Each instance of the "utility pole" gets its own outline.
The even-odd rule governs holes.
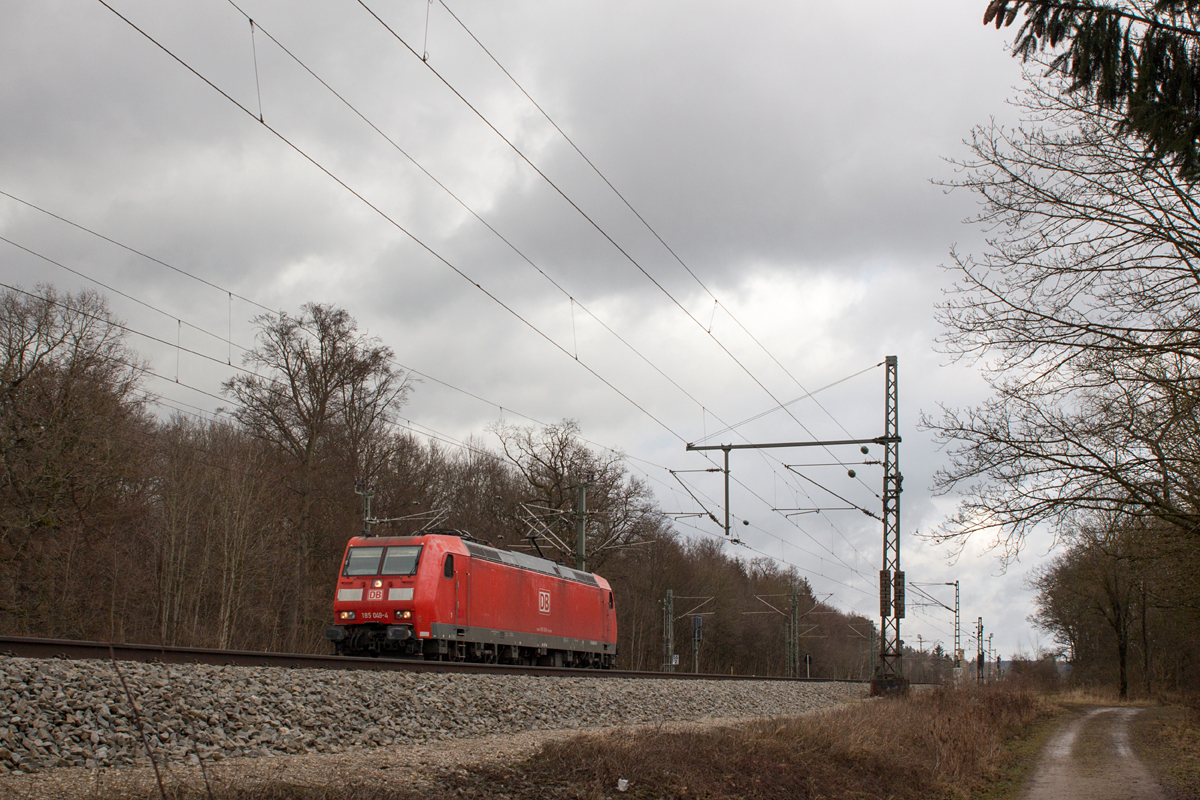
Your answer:
[[[815,625],[804,631],[800,631],[800,622],[810,614],[831,613],[818,611],[821,601],[814,598],[814,603],[808,611],[800,613],[799,601],[800,595],[798,588],[793,587],[790,595],[791,605],[787,608],[783,603],[779,604],[789,610],[771,604],[767,599],[787,595],[755,595],[756,599],[768,607],[771,611],[743,611],[742,614],[758,614],[777,613],[784,617],[785,649],[785,677],[792,678],[799,677],[799,667],[801,662],[800,647],[800,640],[819,627]],[[805,663],[810,664],[811,660],[805,655]],[[862,635],[851,626],[851,630],[860,636]]]
[[[800,653],[800,640],[803,634],[799,630],[800,620],[816,608],[816,606],[808,612],[802,615],[799,609],[799,593],[797,588],[793,587],[791,594],[791,604],[789,610],[785,616],[785,676],[790,678],[799,677]],[[760,601],[767,602],[760,597]]]
[[[870,629],[869,641],[870,651],[870,674],[874,674],[877,667],[878,650],[876,646],[876,639],[874,626],[872,625]]]
[[[963,653],[961,647],[960,602],[959,581],[936,583],[914,583],[914,587],[918,587],[917,591],[936,604],[949,611],[954,613],[954,637],[952,662],[953,660],[954,678],[957,685],[961,677]],[[940,586],[942,585],[955,587],[955,598],[953,608],[927,593],[920,590],[920,586]]]
[[[675,622],[688,616],[693,616],[693,669],[698,672],[698,653],[701,636],[701,617],[707,615],[711,615],[716,612],[700,612],[701,608],[714,599],[714,597],[675,597],[672,590],[668,590],[663,604],[664,608],[663,629],[664,663],[664,672],[674,672],[679,662],[679,656],[675,653],[674,634],[674,626]],[[676,599],[696,601],[702,601],[683,614],[676,617],[674,613],[674,603]]]
[[[374,483],[365,481],[355,480],[355,493],[363,497],[363,525],[362,536],[367,537],[371,535],[370,531],[371,513],[371,502],[374,492]]]
[[[977,619],[977,631],[976,635],[977,647],[977,683],[984,683],[984,645],[982,616]]]
[[[900,496],[902,489],[902,476],[899,469],[898,364],[897,356],[885,356],[885,384],[884,435],[869,439],[860,439],[754,444],[686,445],[686,451],[722,450],[724,454],[725,502],[725,536],[735,542],[730,525],[729,452],[736,449],[755,449],[878,444],[884,446],[883,471],[883,567],[880,572],[880,609],[881,623],[878,656],[871,683],[871,695],[908,691],[908,682],[903,676],[900,621],[905,615],[905,577],[900,568]],[[859,508],[876,519],[874,513]]]
[[[961,670],[963,652],[961,648],[960,621],[960,607],[959,580],[954,581],[955,593],[955,605],[954,609],[955,619],[955,626],[954,630],[955,634],[954,646],[955,650],[955,669]]]
[[[955,580],[954,585],[955,589],[954,622],[954,682],[956,686],[961,685],[962,675],[962,661],[964,653],[961,647],[960,606],[959,580]]]
[[[665,600],[663,601],[664,609],[663,625],[664,671],[670,673],[674,672],[675,661],[673,632],[674,628],[673,591],[668,588]]]
[[[593,485],[593,476],[589,473],[587,482],[582,481],[577,485],[576,520],[577,543],[576,548],[576,568],[581,571],[586,571],[586,523],[587,519],[586,504],[586,494],[587,488]]]
[[[788,677],[798,677],[798,669],[800,661],[800,636],[799,625],[800,617],[798,603],[798,589],[793,586],[791,594],[791,606],[790,611],[787,673]]]
[[[724,497],[725,515],[724,532],[727,539],[731,539],[730,498],[730,472],[729,459],[731,446],[723,446],[724,460]]]
[[[899,469],[898,454],[900,441],[898,419],[898,368],[896,356],[887,356],[885,360],[885,417],[883,475],[883,562],[880,574],[880,658],[871,685],[871,695],[908,691],[908,682],[903,676],[900,621],[905,615],[905,593],[904,574],[900,567],[900,494],[902,490],[902,476]]]

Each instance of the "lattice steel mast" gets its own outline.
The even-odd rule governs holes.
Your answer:
[[[899,434],[897,356],[887,356],[885,360],[885,421],[883,471],[883,555],[879,589],[881,625],[879,658],[871,687],[872,694],[907,690],[907,681],[903,676],[900,620],[905,616],[905,582],[900,560],[900,496],[902,489],[902,477],[899,466]]]
[[[908,682],[902,675],[902,641],[900,637],[900,620],[905,616],[905,588],[904,573],[900,569],[900,494],[902,490],[902,476],[899,469],[899,434],[897,356],[886,356],[885,361],[885,433],[881,436],[869,439],[830,440],[826,441],[704,445],[687,444],[686,451],[722,450],[724,454],[725,500],[725,533],[730,540],[734,540],[730,524],[729,475],[729,455],[731,450],[804,447],[879,444],[885,447],[883,463],[883,559],[879,589],[881,624],[879,657],[871,683],[871,694],[908,690]]]

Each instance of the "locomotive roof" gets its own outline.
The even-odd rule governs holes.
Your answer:
[[[594,586],[599,586],[593,574],[566,567],[549,560],[513,551],[502,550],[473,542],[466,541],[462,542],[472,557],[505,564]]]
[[[455,530],[427,530],[403,537],[376,537],[382,539],[412,539],[435,535],[459,538],[471,557],[557,577],[593,586],[600,586],[593,574],[568,567],[550,560],[514,551],[504,550],[479,543],[470,539],[468,534]]]

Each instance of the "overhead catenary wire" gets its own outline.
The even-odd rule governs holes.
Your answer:
[[[178,273],[239,300],[255,306],[266,312],[278,313],[278,311],[211,282],[190,272],[181,269],[144,252],[131,247],[94,230],[57,214],[33,203],[0,189],[0,194],[12,200],[84,232],[108,242],[113,245],[146,259],[174,272]]]
[[[409,425],[400,425],[399,427],[424,436],[472,451],[479,455],[503,461],[499,455],[486,450],[479,449],[423,426],[429,433],[417,430],[409,421]],[[226,399],[198,387],[192,386],[183,381],[173,380],[156,372],[144,364],[131,363],[117,359],[121,363],[137,370],[141,373],[158,379],[167,381],[212,398],[225,401]],[[820,572],[814,571],[746,545],[747,549],[805,572],[861,592],[859,588],[830,577]],[[161,342],[162,340],[128,326],[105,319],[104,323],[123,331]],[[166,447],[177,445],[208,455],[205,451],[185,443],[172,442],[155,448],[160,452],[168,454]],[[39,297],[23,289],[0,282],[0,287],[34,298]],[[205,461],[206,465],[247,475],[251,473],[224,465],[220,465]],[[158,402],[143,391],[142,394],[147,401]],[[701,531],[709,535],[717,535],[710,532]],[[96,315],[85,315],[96,319]],[[61,302],[55,302],[61,306]]]
[[[275,136],[283,143],[352,195],[434,258],[470,284],[553,347],[569,357],[571,353],[560,344],[489,290],[397,221],[268,123],[259,120],[259,124]],[[102,5],[170,57],[253,119],[258,120],[253,113],[159,41],[112,7],[106,0],[96,0]],[[674,437],[685,443],[686,439],[583,361],[571,358],[588,372]]]
[[[210,86],[223,95],[232,102],[248,114],[253,117],[254,115],[235,101],[234,101],[227,95],[218,88],[205,79],[204,79],[207,84],[208,82]],[[109,10],[113,10],[114,12],[119,17],[128,23],[137,30],[144,35],[146,34],[137,27],[138,26],[131,24],[133,23],[129,23],[129,20],[125,19],[123,16],[116,12],[112,9],[113,8],[106,3],[105,3],[101,1],[102,5],[105,5]],[[291,142],[287,140],[283,137],[277,132],[272,129],[268,126],[266,126],[273,133],[280,138],[284,140],[284,142],[293,148],[299,150]],[[328,175],[335,180],[336,180],[340,183],[346,188],[353,193],[353,190],[351,189],[347,186],[326,170],[322,170]],[[196,74],[203,79],[203,76],[199,76],[199,74],[194,72],[196,71],[192,69],[188,66],[189,65],[184,64],[185,67],[188,67],[189,70]],[[205,394],[209,394],[208,395],[218,399],[223,399],[221,398],[217,398],[217,396],[210,393],[205,392]],[[174,56],[175,55],[169,52],[171,51],[165,51],[169,54],[176,58],[177,62],[179,60],[178,58]],[[308,160],[312,161],[312,159],[302,152],[300,153],[305,156]],[[166,50],[166,48],[164,48],[156,42],[153,42],[157,45],[162,49]],[[169,346],[171,344],[168,342],[163,342]],[[368,202],[360,196],[359,197],[359,198],[364,200],[364,202]],[[479,288],[482,289],[478,284],[474,284]],[[467,278],[464,274],[464,276],[462,276],[468,280],[471,278]],[[668,430],[671,430],[668,428],[664,425],[665,426],[662,426]],[[317,164],[318,168],[321,168],[319,164]],[[259,123],[261,124],[265,125],[265,123]],[[371,205],[369,202],[366,204]],[[147,38],[151,38],[148,35]],[[152,38],[151,41],[155,41]],[[619,390],[617,394],[620,394]],[[662,425],[661,421],[659,424]],[[179,63],[183,63],[182,61]],[[558,349],[562,349],[561,347]],[[374,209],[377,210],[378,212],[378,209]],[[615,390],[615,387],[611,387],[614,388]],[[372,208],[374,208],[373,205]],[[393,223],[394,225],[394,220]]]
[[[787,565],[807,574],[813,575],[871,597],[872,593],[826,575],[818,571],[809,569],[777,556],[772,555],[751,546],[743,544],[744,548],[750,551]],[[681,525],[692,529],[706,536],[717,538],[724,541],[724,537],[719,534],[714,533],[690,524],[684,521],[679,521]]]
[[[883,366],[885,362],[879,362],[870,366],[811,391],[807,391],[802,395],[783,404],[785,406],[792,405],[805,399],[812,398],[819,393],[860,376],[873,369]],[[711,434],[707,433],[694,443],[697,444],[725,433],[734,431],[741,427],[771,414],[780,409],[782,406],[775,406]],[[843,462],[837,460],[836,465],[845,466]],[[843,426],[842,431],[847,430]]]
[[[393,226],[407,236],[418,245],[461,277],[469,282],[490,299],[516,318],[522,323],[565,355],[571,357],[570,352],[489,291],[452,263],[438,253],[381,209],[355,190],[276,129],[264,122],[260,121],[260,125],[265,128],[282,142],[343,188]],[[252,118],[257,119],[252,112],[225,92],[168,48],[159,42],[126,17],[115,10],[104,0],[97,0],[119,18],[186,69],[225,98],[231,103]],[[686,441],[680,435],[600,374],[582,360],[576,361],[587,371],[665,430],[681,441]],[[738,362],[741,367],[761,386],[766,389],[760,381],[742,365]],[[685,313],[689,313],[672,297],[672,299]],[[756,495],[759,500],[769,507],[769,503]],[[789,415],[796,419],[797,423],[804,427],[789,410]],[[804,530],[797,525],[798,530]],[[403,43],[402,39],[397,38]]]
[[[0,194],[12,200],[169,270],[227,295],[231,302],[235,297],[268,313],[279,313],[252,298],[237,293],[110,237],[1,189]],[[488,405],[504,411],[503,405],[443,380],[429,373],[400,362],[393,358],[391,363],[402,370]],[[641,463],[657,469],[668,470],[666,466],[622,451],[605,444],[581,437],[585,443],[620,456],[628,461]],[[178,319],[171,313],[91,278],[78,271],[73,272],[117,294],[173,319]],[[545,428],[550,423],[509,408],[509,413]],[[665,487],[670,487],[647,470],[639,470],[648,478]],[[28,248],[21,247],[37,258],[47,259],[44,255]],[[187,387],[219,400],[224,399],[194,387]],[[231,358],[227,357],[225,364],[232,366]],[[228,337],[227,342],[232,346],[232,339]],[[238,344],[239,349],[246,350],[243,345]],[[15,289],[31,296],[33,294]]]
[[[114,358],[110,358],[113,362],[119,363],[144,375],[182,387],[214,399],[239,405],[235,399],[217,395],[181,380],[160,374],[146,364]],[[476,448],[425,426],[421,426],[432,433],[426,433],[413,426],[412,420],[406,420],[409,425],[397,424],[403,429],[494,459],[504,461],[500,456],[489,451]],[[83,313],[88,318],[97,320],[120,331],[164,344],[170,343],[125,324],[93,314]],[[43,297],[0,281],[0,287],[32,298],[46,300]],[[161,399],[144,390],[138,390],[143,401],[158,404],[162,403]],[[200,415],[175,407],[174,410],[202,419]],[[184,348],[187,352],[219,362],[219,360]],[[49,301],[54,305],[66,307],[61,301]],[[189,406],[199,411],[204,412],[199,406]],[[253,374],[243,368],[236,368],[243,372]],[[173,402],[189,405],[183,401],[175,400]]]
[[[398,423],[398,427],[428,438],[470,451],[478,455],[500,461],[504,461],[499,455],[487,450],[476,448],[421,424],[424,431],[418,429],[410,419],[407,425]],[[145,364],[121,361],[122,364],[137,370],[142,374],[177,385],[211,398],[227,403],[229,399],[192,385],[177,378],[172,379],[157,372]],[[862,592],[860,588],[829,577],[823,573],[805,568],[747,545],[743,545],[746,549],[809,573]],[[170,345],[167,341],[110,319],[104,319],[105,324],[130,334],[163,344]],[[0,281],[0,287],[35,299],[40,296]],[[184,348],[189,353],[220,363],[219,359]],[[143,391],[144,398],[148,401],[157,403],[159,401]],[[95,314],[85,314],[91,318],[98,319]],[[62,306],[62,301],[52,301],[57,305]],[[250,373],[243,368],[236,368],[243,372]],[[34,255],[41,255],[30,251]],[[717,535],[704,531],[710,535]],[[802,548],[795,548],[805,552]]]
[[[223,360],[195,350],[182,346],[178,341],[174,343],[156,336],[144,332],[120,322],[113,320],[104,320],[106,324],[126,332],[174,349],[178,352],[184,352],[224,366],[229,366]],[[0,287],[36,298],[38,296],[10,284],[0,282]],[[251,370],[238,366],[233,366],[234,369],[247,374],[255,374]],[[174,383],[179,383],[178,376],[174,379],[164,378]],[[96,315],[87,315],[94,319]]]
[[[186,321],[176,314],[162,309],[122,291],[83,272],[60,262],[0,234],[0,240],[31,255],[88,281],[132,302],[176,321],[181,327],[185,325],[191,329],[209,336],[232,347],[237,347],[244,352],[248,350],[245,346],[233,342],[228,338]]]
[[[797,471],[793,470],[798,476],[816,486],[839,500],[845,502],[866,515],[876,519],[881,519],[877,514],[856,504],[813,479]],[[791,465],[787,469],[792,470]]]
[[[1,195],[59,221],[208,287],[227,295],[231,300],[235,298],[268,313],[282,313],[249,297],[242,295],[146,253],[31,202],[0,189]],[[442,380],[433,375],[393,360],[395,365],[406,371],[487,404],[501,408],[497,403]],[[175,315],[117,290],[74,270],[69,270],[141,305],[145,305],[175,320]],[[544,422],[509,408],[510,413],[539,425],[546,426]],[[45,255],[20,247],[36,257],[45,259]],[[608,450],[613,449],[593,442],[588,442]],[[224,340],[233,345],[231,336]],[[238,349],[246,350],[243,345],[237,344]]]
[[[805,394],[801,399],[812,397],[821,390],[809,392],[804,386],[741,322],[719,299],[648,221],[628,200],[599,168],[579,147],[573,140],[470,29],[449,7],[444,0],[438,1],[468,35],[584,161],[679,264],[714,301],[713,315],[718,307],[723,308],[733,321]],[[845,432],[851,434],[819,401],[815,401],[819,408]],[[712,320],[707,329],[711,335]]]
[[[538,266],[521,251],[517,248],[497,230],[451,191],[440,181],[419,163],[414,159],[393,140],[389,137],[376,125],[356,108],[331,86],[306,64],[275,38],[268,32],[262,29],[260,24],[259,28],[265,35],[302,68],[343,103],[348,108],[356,115],[365,122],[399,152],[403,155],[421,171],[433,181],[458,203],[491,231],[495,235],[547,280],[566,297],[571,304],[572,310],[578,302],[573,296],[545,272],[542,268]],[[654,279],[635,261],[623,250],[584,212],[555,184],[546,176],[518,149],[476,109],[443,77],[433,69],[434,74],[479,117],[486,124],[518,154],[532,168],[536,171],[569,203],[608,239],[640,270],[649,278]],[[597,317],[588,309],[580,304],[581,309],[598,321],[605,329],[641,359],[695,403],[703,407],[695,397],[681,386],[660,368],[652,362],[616,332],[602,320]],[[363,3],[359,3],[371,13],[373,17],[412,53],[415,55],[415,51],[385,23],[368,7]],[[676,299],[655,281],[655,285],[665,292],[670,299],[686,313],[688,313]],[[237,6],[234,0],[227,0],[232,7],[245,16],[245,12]],[[730,353],[730,356],[753,378],[755,377]],[[839,530],[838,532],[857,553],[857,549]],[[803,428],[803,424],[788,411],[789,415]],[[789,401],[789,403],[778,406],[786,409],[786,406],[797,401]],[[578,351],[576,346],[575,355],[575,359],[578,360]],[[764,413],[768,413],[776,409],[772,409]],[[711,329],[707,332],[711,335]],[[836,454],[830,453],[836,458]],[[767,456],[761,456],[766,460]]]
[[[104,319],[105,324],[109,325],[128,334],[140,337],[175,349],[177,353],[181,352],[185,352],[219,364],[222,363],[221,360],[197,351],[182,347],[178,341],[172,343],[167,340],[157,336],[152,335],[128,325],[118,322],[114,320]],[[218,401],[225,402],[229,401],[229,398],[218,395],[190,384],[180,379],[178,362],[176,366],[176,373],[173,378],[163,375],[143,364],[139,364],[121,361],[124,365],[137,370],[141,373],[153,378],[178,385]],[[400,427],[423,436],[450,444],[454,446],[466,449],[481,455],[485,455],[491,458],[502,460],[499,456],[489,451],[474,448],[462,442],[435,431],[431,428],[427,428],[433,434],[421,432],[411,425],[413,421],[409,420],[410,425],[401,425]],[[168,316],[172,319],[176,318],[159,308],[119,291],[112,289],[122,296],[139,303],[151,309]],[[31,298],[39,298],[39,296],[18,287],[0,281],[0,287],[22,294]],[[31,249],[19,245],[15,245],[29,254],[44,260],[51,261],[48,257]],[[248,374],[256,374],[249,370],[243,367],[237,366],[233,369]],[[156,404],[160,402],[156,399],[152,398],[149,394],[143,391],[146,400]],[[65,304],[60,301],[52,301],[56,306],[65,307]],[[442,381],[437,381],[455,390],[462,391]],[[97,315],[91,314],[84,314],[93,319],[100,319]],[[191,407],[200,410],[204,410],[194,406]],[[4,241],[10,241],[5,238]],[[232,366],[227,363],[226,366]],[[663,470],[667,467],[661,467]]]
[[[307,64],[260,25],[258,30],[392,147],[443,191],[462,208],[485,227],[515,254],[546,280],[570,303],[572,316],[572,331],[574,337],[574,308],[577,306],[642,361],[696,404],[702,405],[693,395],[586,306],[474,209],[433,174],[421,163],[319,75]],[[226,1],[242,15],[246,13],[232,0]],[[578,347],[576,342],[574,357],[578,361]]]
[[[826,546],[792,520],[781,514],[784,520],[791,525],[804,534],[820,547],[827,551],[835,562],[840,563],[845,569],[862,577],[868,581],[870,577],[856,568],[845,562],[845,560],[830,548]],[[804,549],[794,544],[785,540],[781,537],[754,524],[754,529],[789,546],[802,550]],[[754,491],[744,484],[734,479],[742,488],[765,504],[765,499],[757,495]],[[692,491],[676,473],[674,477],[687,489],[689,494],[692,494],[694,499],[704,507],[702,503],[695,495]],[[708,497],[702,492],[698,492],[717,507],[721,507],[719,503],[713,499]],[[865,558],[855,547],[854,550],[857,556]],[[707,514],[711,517],[711,511]],[[824,558],[822,555],[817,557]]]
[[[806,388],[727,308],[725,310],[744,333],[807,394],[796,400],[783,403],[730,351],[713,335],[711,321],[707,328],[697,319],[636,261],[615,242],[552,181],[535,165],[435,69],[426,63],[427,67],[521,158],[532,168],[625,256],[640,271],[697,325],[701,327],[736,364],[775,401],[775,406],[759,416],[783,409],[809,436],[817,437],[786,407],[805,397],[811,397],[816,405],[848,435],[853,436]],[[480,48],[634,215],[714,301],[714,315],[720,301],[694,272],[590,159],[535,100],[468,27],[446,4],[444,0],[438,0],[446,10]],[[357,1],[412,53],[412,48],[366,5],[364,0]],[[830,456],[840,461],[836,453],[825,447]],[[861,485],[869,489],[861,478],[856,478]],[[878,500],[883,498],[873,492]]]
[[[259,25],[258,29],[304,70],[434,183],[557,289],[571,303],[572,315],[572,330],[574,331],[573,308],[577,305],[634,354],[698,406],[704,408],[700,401],[607,324],[582,304],[553,278],[430,172],[304,62],[271,34]],[[246,14],[233,0],[226,1],[241,14]],[[858,550],[839,530],[839,534],[853,549]],[[579,361],[577,344],[574,353],[575,360]],[[759,454],[766,461],[770,460],[765,454]],[[715,415],[722,424],[728,424]]]
[[[909,588],[917,594],[922,596],[932,603],[944,609],[953,613],[954,609],[950,606],[923,589],[921,584],[915,582],[911,582],[907,584]]]
[[[827,552],[837,562],[847,569],[867,579],[865,574],[849,564],[831,548],[826,546],[813,535],[785,514],[779,513],[783,520]],[[722,525],[678,474],[687,471],[671,470],[672,475],[705,511],[704,516],[708,516],[715,524]],[[778,512],[778,509],[772,508],[763,497],[737,478],[731,478],[734,482],[765,505],[773,512]],[[794,543],[788,542],[781,537],[755,524],[754,529],[785,544],[808,553]],[[866,558],[836,527],[834,528],[851,547],[857,557]],[[708,501],[717,507],[721,507],[719,502],[700,492]],[[706,472],[711,471],[724,472],[719,467],[714,470],[703,470]]]
[[[709,336],[718,347],[757,385],[796,422],[803,431],[815,439],[815,435],[780,401],[770,389],[697,318],[638,261],[586,212],[519,148],[507,137],[447,79],[425,59],[421,59],[426,68],[456,96],[526,164],[630,263],[678,308],[689,319]],[[413,56],[421,58],[414,48],[390,26],[363,0],[356,1]],[[835,459],[837,454],[830,452]]]

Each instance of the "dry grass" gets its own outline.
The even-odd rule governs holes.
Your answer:
[[[400,788],[365,786],[314,787],[296,786],[283,782],[264,787],[258,786],[252,789],[216,789],[210,797],[214,800],[414,800],[419,797],[427,797],[429,794],[419,794]],[[165,793],[166,800],[208,800],[210,795],[203,790],[192,787],[186,788],[167,786]],[[136,795],[137,800],[160,800],[161,794],[155,789],[150,793]],[[79,800],[110,800],[108,795],[84,795]],[[135,800],[131,795],[120,795],[120,800]]]
[[[1065,706],[1083,706],[1150,707],[1160,703],[1157,699],[1144,697],[1132,699],[1120,700],[1116,687],[1078,687],[1065,691],[1054,693],[1054,699]]]
[[[1138,753],[1154,771],[1171,798],[1200,798],[1200,698],[1195,698],[1189,703],[1141,712],[1135,723],[1135,740],[1138,744]]]
[[[1007,744],[1049,713],[1052,706],[1031,693],[991,686],[915,693],[909,697],[872,700],[799,718],[783,718],[730,727],[668,732],[651,730],[582,736],[544,746],[536,756],[516,764],[445,771],[434,783],[437,789],[416,791],[399,786],[294,787],[283,783],[247,790],[223,788],[214,793],[216,800],[414,800],[418,798],[448,798],[556,800],[645,799],[820,798],[905,799],[964,798],[1006,770],[1014,758]],[[205,800],[206,792],[193,789],[167,791],[172,800]],[[618,779],[628,780],[626,792],[617,791]]]
[[[535,758],[508,769],[489,769],[454,777],[446,795],[474,798],[526,797],[565,800],[624,797],[637,798],[897,798],[969,797],[970,791],[1004,769],[1010,757],[1006,742],[1030,726],[1047,708],[1031,694],[993,688],[926,692],[902,699],[877,700],[798,719],[781,719],[695,733],[640,733],[628,736],[583,737],[547,746]],[[625,794],[615,791],[620,778],[630,781]]]

